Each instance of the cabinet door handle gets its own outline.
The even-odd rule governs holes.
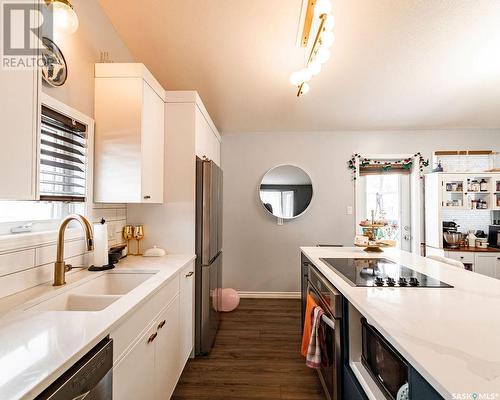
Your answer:
[[[459,257],[462,259],[464,259],[464,256]]]
[[[156,332],[152,334],[148,339],[147,343],[150,343],[154,341],[158,334],[157,332]]]
[[[195,272],[191,271],[187,274],[186,273],[186,277],[191,277],[194,273]]]
[[[158,329],[162,329],[166,323],[166,320],[161,321],[158,325]]]
[[[151,199],[151,196],[150,195],[146,195],[145,197],[144,195],[144,199],[147,199],[145,200],[150,199]]]

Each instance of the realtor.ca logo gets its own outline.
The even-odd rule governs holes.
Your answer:
[[[42,2],[38,3],[33,1],[13,0],[0,0],[1,18],[1,55],[1,69],[32,69],[42,66],[42,60],[40,56],[40,51],[44,46],[42,40],[43,35],[52,37],[52,11]]]
[[[495,400],[499,399],[499,393],[480,393],[472,392],[470,393],[455,393],[452,395],[452,399],[455,400]]]

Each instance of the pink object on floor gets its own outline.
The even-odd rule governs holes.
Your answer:
[[[228,312],[232,311],[238,307],[240,301],[240,297],[237,291],[231,288],[224,288],[223,290],[222,288],[221,301],[221,310],[219,311]]]

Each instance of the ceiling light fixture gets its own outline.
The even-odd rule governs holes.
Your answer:
[[[54,26],[60,29],[67,34],[71,34],[75,33],[78,28],[79,24],[78,17],[74,10],[72,5],[69,0],[45,0],[45,2],[48,6],[52,7]]]
[[[310,52],[304,69],[291,73],[290,80],[291,84],[298,87],[297,97],[307,93],[311,89],[308,83],[312,77],[320,73],[323,64],[330,58],[331,54],[329,49],[333,44],[335,40],[335,36],[332,32],[335,24],[334,18],[331,13],[332,7],[330,0],[306,0],[307,5],[303,19],[303,27],[300,39],[300,46],[307,49],[308,47],[311,31],[316,24],[318,26],[314,41],[310,47]]]

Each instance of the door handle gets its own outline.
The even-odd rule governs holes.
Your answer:
[[[186,273],[186,277],[191,277],[194,273],[195,272],[191,271],[187,274]]]
[[[145,197],[144,195],[144,199],[149,200],[147,199],[151,199],[151,196],[150,195],[146,195]]]
[[[164,320],[160,322],[158,326],[158,329],[162,329],[166,323],[166,320]]]
[[[157,332],[156,332],[152,334],[148,339],[147,343],[149,343],[153,342],[156,338],[158,334]]]

